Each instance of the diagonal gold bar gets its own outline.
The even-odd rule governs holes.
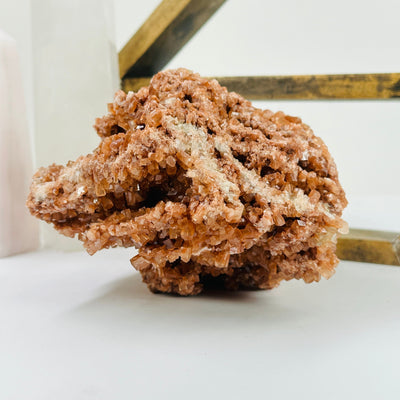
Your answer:
[[[234,91],[249,99],[257,100],[268,99],[307,100],[330,99],[391,99],[400,98],[400,73],[382,73],[380,74],[355,74],[333,75],[305,75],[283,76],[258,76],[236,77],[218,77],[216,78],[222,86],[226,86],[229,91]],[[122,80],[122,88],[127,91],[131,90],[136,91],[141,87],[148,84],[150,78],[141,78],[127,78]]]
[[[350,229],[349,234],[343,236],[338,239],[337,250],[337,254],[340,259],[345,260],[400,266],[400,233],[355,229]]]
[[[136,78],[128,77],[121,80],[121,88],[126,92],[131,91],[136,92],[141,88],[149,85],[151,78],[149,77],[138,77]]]
[[[226,0],[163,0],[159,5],[119,53],[119,57],[120,77],[131,76],[150,76],[162,69],[205,23]]]

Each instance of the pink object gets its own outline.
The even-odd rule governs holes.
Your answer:
[[[25,205],[25,201],[32,172],[31,143],[28,130],[25,106],[19,62],[15,40],[0,30],[0,257],[6,256],[36,249],[39,243],[38,223],[29,214]]]

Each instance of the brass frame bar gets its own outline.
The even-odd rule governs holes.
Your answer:
[[[163,0],[159,5],[119,53],[119,59],[120,77],[132,76],[136,77],[145,76],[150,76],[161,70],[209,19],[226,0]]]
[[[400,266],[400,233],[357,229],[350,229],[349,234],[343,236],[338,239],[337,250],[337,254],[340,259],[362,262]]]
[[[333,99],[393,99],[400,98],[400,73],[380,73],[375,74],[314,75],[280,76],[257,76],[235,77],[215,77],[222,86],[226,86],[229,91],[234,91],[249,99],[258,100],[270,99],[275,100],[310,100]],[[136,91],[141,87],[149,84],[150,78],[140,77],[132,78],[128,77],[122,80],[122,88],[126,91]]]

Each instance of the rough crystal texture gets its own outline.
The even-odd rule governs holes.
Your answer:
[[[256,108],[238,94],[229,92],[214,80],[207,80],[185,69],[158,72],[148,86],[135,93],[118,91],[107,115],[96,120],[95,127],[102,141],[94,152],[64,166],[54,165],[39,169],[34,176],[27,204],[32,214],[52,224],[59,232],[71,237],[77,234],[90,254],[107,247],[136,246],[138,253],[131,261],[151,290],[185,295],[198,294],[208,283],[219,282],[229,289],[248,288],[268,289],[278,285],[280,281],[295,278],[310,282],[331,276],[338,261],[335,252],[336,235],[347,228],[340,215],[347,202],[334,163],[325,144],[299,118]]]

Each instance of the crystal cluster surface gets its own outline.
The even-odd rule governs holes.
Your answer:
[[[339,182],[336,166],[325,144],[299,118],[256,108],[241,96],[220,86],[216,80],[204,79],[188,70],[179,69],[161,72],[153,77],[149,86],[134,93],[117,92],[107,115],[96,120],[95,128],[102,141],[93,152],[63,166],[55,165],[39,169],[34,176],[27,204],[32,214],[53,225],[62,234],[80,239],[90,255],[102,249],[116,246],[137,247],[138,253],[131,261],[151,290],[189,295],[200,293],[207,284],[219,282],[229,289],[248,288],[267,289],[275,287],[283,280],[302,279],[306,282],[318,281],[321,277],[330,278],[338,261],[335,252],[337,234],[346,230],[346,223],[340,218],[346,203],[345,194]]]

